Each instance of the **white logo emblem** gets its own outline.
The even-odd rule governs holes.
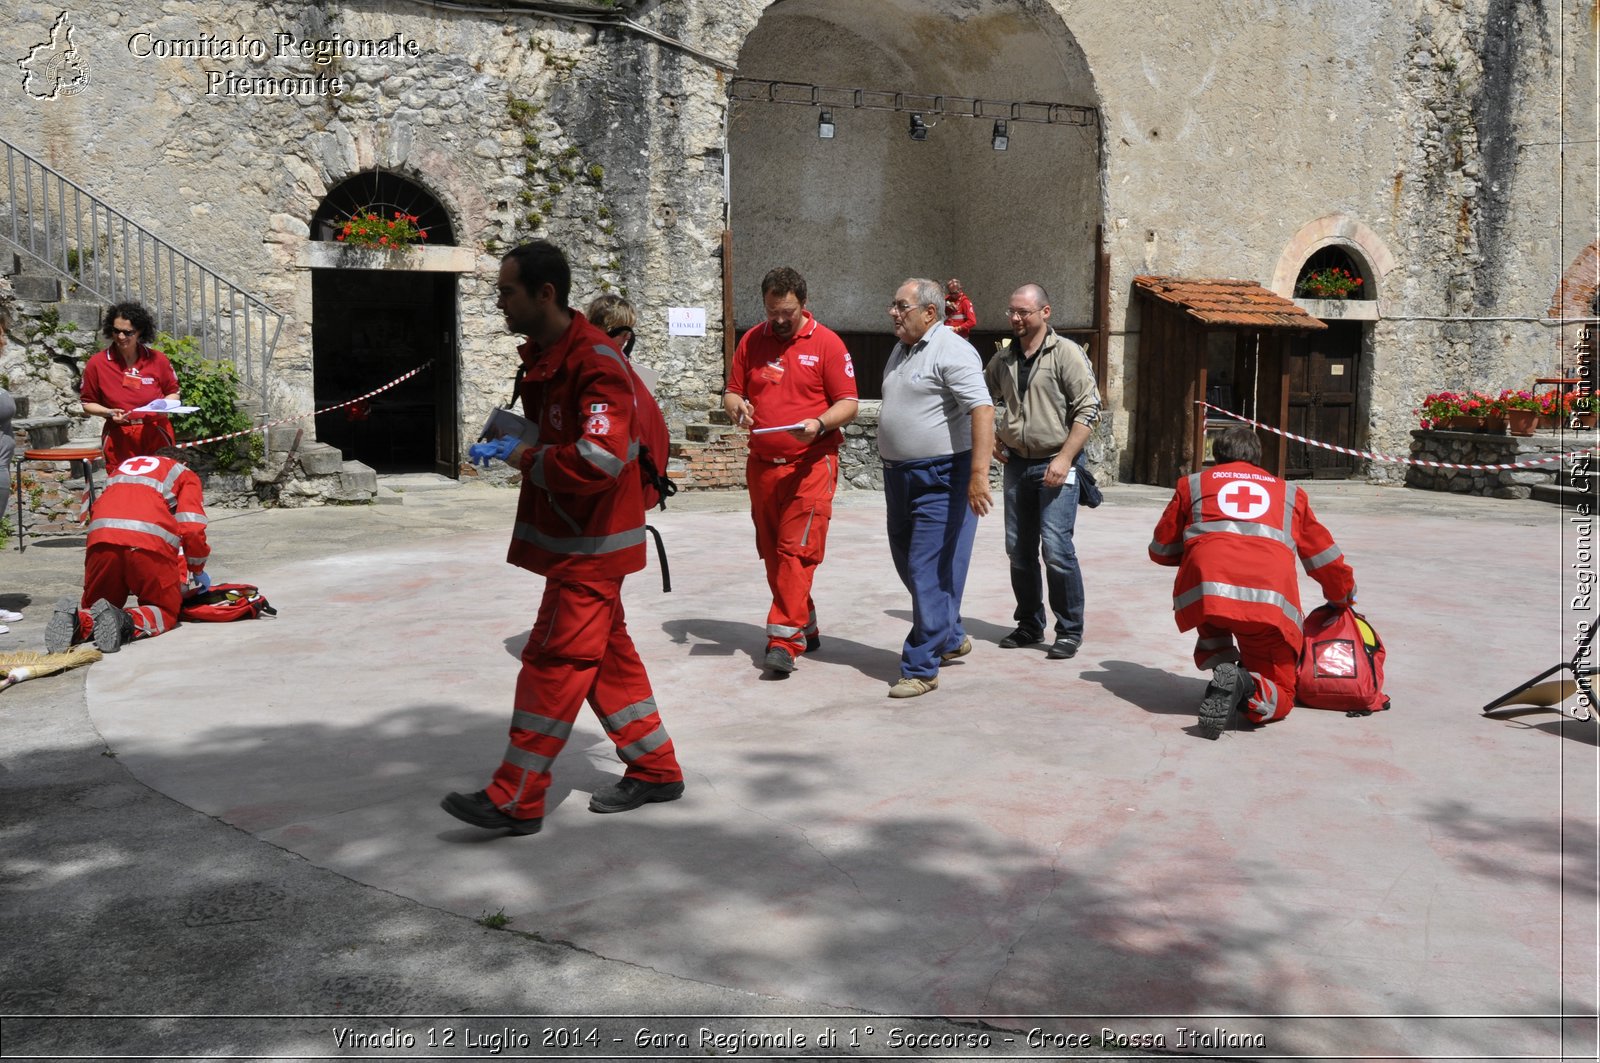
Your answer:
[[[1218,506],[1224,516],[1239,520],[1255,520],[1264,515],[1270,504],[1270,496],[1265,490],[1252,484],[1236,481],[1223,488],[1217,497]]]
[[[549,408],[549,419],[553,429],[560,430],[562,425],[562,415],[560,405],[553,402]]]
[[[604,414],[596,414],[588,419],[585,429],[586,433],[593,435],[605,435],[609,433],[611,425],[609,420]]]
[[[118,468],[118,473],[132,475],[143,475],[156,471],[159,467],[159,462],[156,458],[148,456],[138,456],[125,460]]]
[[[73,40],[74,30],[69,13],[62,10],[52,26],[49,40],[36,45],[16,64],[24,72],[23,87],[26,94],[35,100],[49,100],[76,94],[88,85],[87,67]]]
[[[845,360],[845,370],[848,377],[853,378],[856,376],[852,360],[849,354],[847,352]]]

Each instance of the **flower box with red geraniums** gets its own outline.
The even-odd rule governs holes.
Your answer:
[[[417,226],[418,216],[395,211],[392,218],[385,219],[375,212],[357,210],[345,221],[334,239],[351,246],[374,248],[385,250],[398,250],[427,240],[427,231]]]
[[[1504,407],[1499,398],[1480,392],[1460,393],[1440,392],[1427,395],[1420,406],[1414,411],[1419,417],[1421,428],[1425,430],[1473,430],[1477,429],[1504,430]]]
[[[1297,283],[1294,294],[1303,298],[1326,299],[1346,299],[1359,295],[1363,280],[1349,271],[1338,267],[1330,267],[1309,273]]]

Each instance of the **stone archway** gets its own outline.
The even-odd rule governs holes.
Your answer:
[[[1328,325],[1327,330],[1300,336],[1289,346],[1286,369],[1289,378],[1287,431],[1331,445],[1321,448],[1290,439],[1284,473],[1291,478],[1342,478],[1360,474],[1365,464],[1352,455],[1332,448],[1359,449],[1365,445],[1370,417],[1373,368],[1373,323],[1381,316],[1386,294],[1385,278],[1396,263],[1381,238],[1366,225],[1344,214],[1331,214],[1304,225],[1287,244],[1274,270],[1271,289],[1286,298],[1294,297],[1298,279],[1309,265],[1337,264],[1358,276],[1363,286],[1358,297],[1342,300],[1295,298],[1296,302]]]
[[[411,370],[427,366],[414,377],[356,405],[333,409],[316,417],[316,438],[378,471],[393,473],[434,472],[452,477],[459,476],[460,427],[457,276],[459,256],[440,254],[454,243],[455,228],[443,204],[421,184],[391,171],[367,171],[349,176],[329,189],[310,221],[311,234],[329,253],[314,256],[311,287],[314,409],[326,409],[378,389]],[[387,218],[397,211],[415,216],[428,234],[426,245],[405,253],[361,252],[336,242],[341,220],[359,209]]]
[[[734,323],[741,329],[761,320],[760,277],[774,265],[791,265],[807,277],[811,304],[821,321],[845,335],[857,360],[865,396],[876,386],[873,341],[892,346],[885,305],[906,276],[961,277],[977,308],[980,330],[973,340],[985,356],[1007,325],[1002,314],[1011,290],[1033,280],[1049,289],[1058,326],[1093,325],[1096,228],[1102,219],[1099,101],[1084,53],[1058,15],[1045,5],[1003,0],[785,0],[767,8],[740,51],[738,77],[848,89],[1075,105],[1089,116],[1085,125],[1010,121],[1006,150],[995,150],[993,116],[928,115],[926,140],[910,137],[911,102],[902,110],[831,106],[832,138],[819,137],[819,108],[734,98],[728,113]]]

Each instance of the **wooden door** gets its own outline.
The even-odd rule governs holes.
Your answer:
[[[1353,449],[1358,446],[1357,415],[1363,325],[1358,322],[1329,322],[1328,330],[1298,335],[1289,346],[1289,410],[1287,430],[1317,441]],[[1357,472],[1358,459],[1353,456],[1289,439],[1285,475],[1289,478],[1348,478]]]

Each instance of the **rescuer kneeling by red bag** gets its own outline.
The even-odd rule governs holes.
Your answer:
[[[1152,561],[1177,568],[1173,606],[1179,631],[1196,630],[1195,663],[1213,674],[1198,712],[1201,735],[1214,740],[1242,717],[1253,725],[1284,719],[1294,705],[1297,663],[1303,640],[1303,618],[1294,561],[1298,559],[1332,604],[1351,605],[1356,600],[1354,573],[1326,528],[1317,520],[1303,491],[1260,468],[1261,444],[1254,430],[1243,425],[1227,429],[1214,444],[1215,465],[1181,479],[1148,547]]]
[[[195,473],[166,453],[128,457],[116,466],[90,513],[85,561],[85,583],[80,602],[62,598],[46,628],[46,650],[53,653],[90,639],[103,652],[117,652],[125,642],[157,636],[177,626],[185,586],[207,588],[211,580],[203,570],[209,556],[202,484]],[[123,609],[130,595],[138,605]]]

